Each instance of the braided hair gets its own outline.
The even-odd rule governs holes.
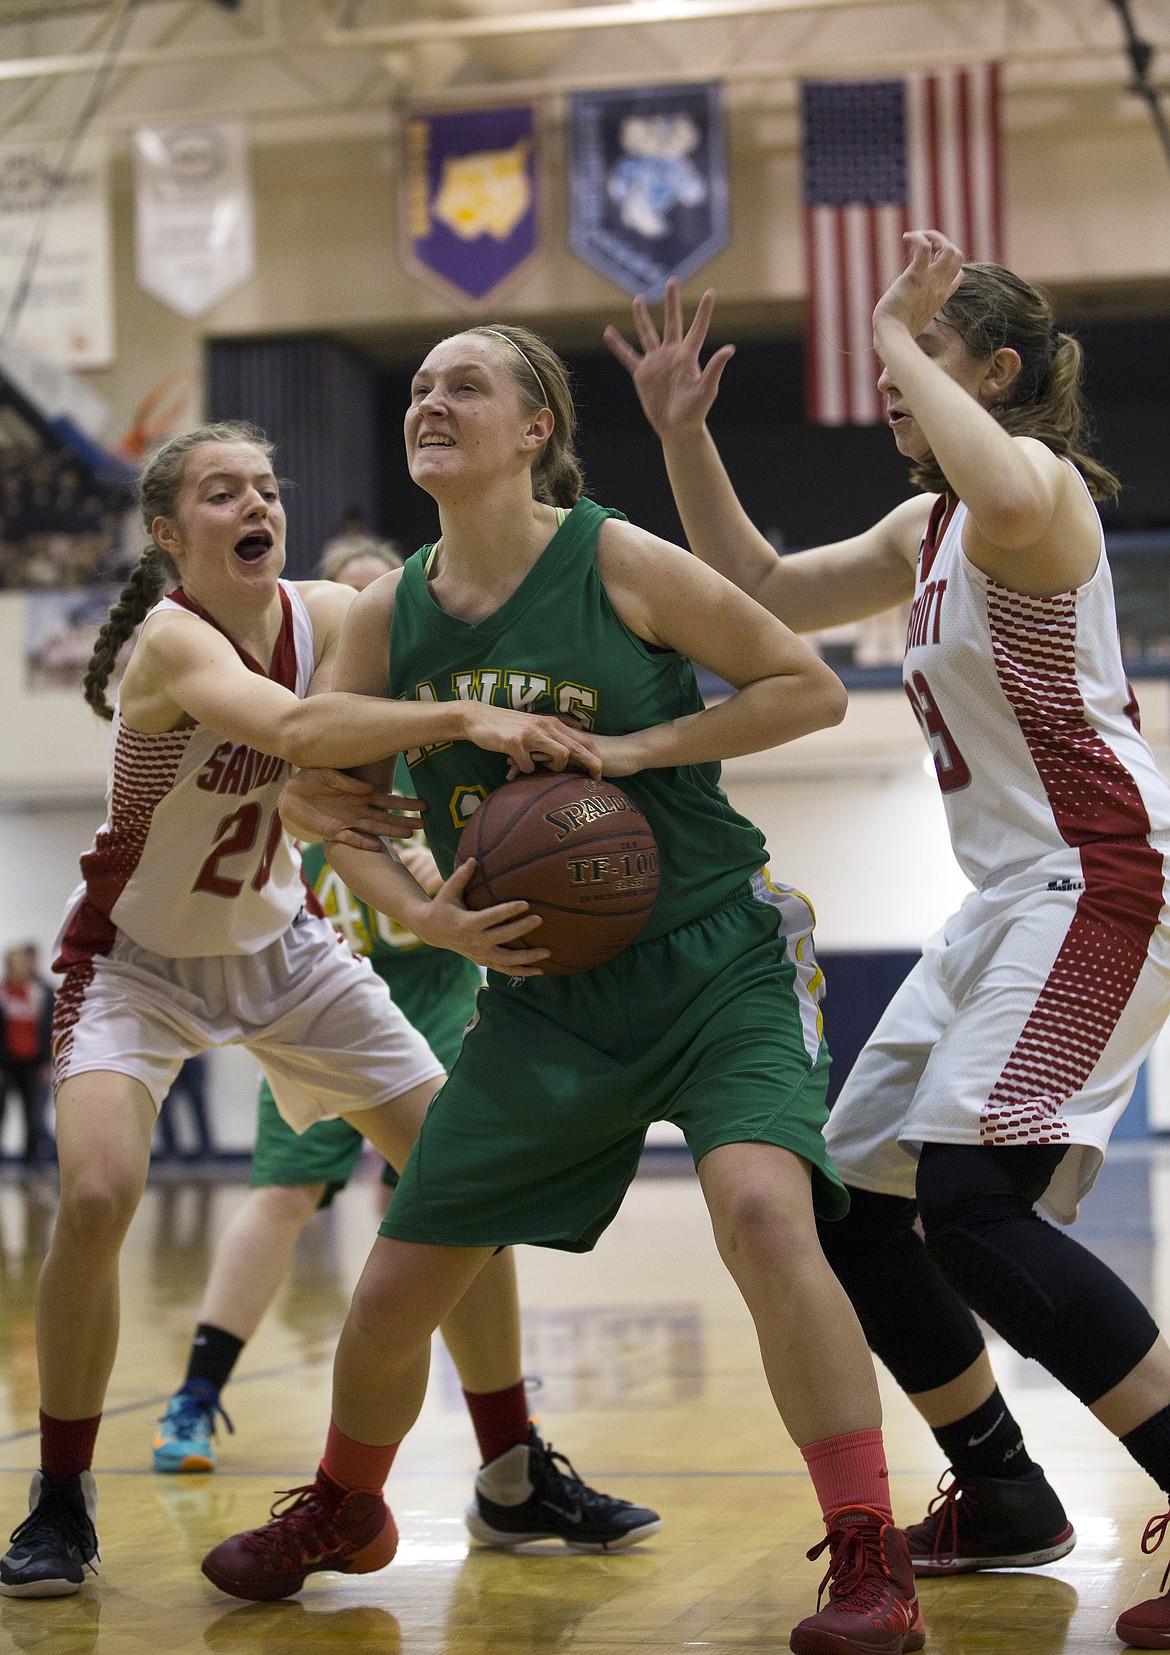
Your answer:
[[[152,537],[100,631],[83,680],[85,701],[101,717],[110,721],[114,715],[105,694],[119,651],[161,595],[180,583],[175,564]],[[139,484],[139,504],[143,524],[149,533],[156,517],[173,517],[189,456],[197,447],[210,442],[247,442],[271,457],[275,447],[259,429],[243,421],[207,423],[174,438],[157,451],[143,471]]]

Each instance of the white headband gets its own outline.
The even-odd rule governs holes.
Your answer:
[[[503,339],[520,356],[531,372],[540,390],[545,406],[549,406],[546,389],[540,375],[527,355],[518,344],[502,331],[493,328],[485,327],[481,331]]]

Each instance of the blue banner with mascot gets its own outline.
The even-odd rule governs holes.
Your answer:
[[[720,87],[713,83],[576,94],[570,100],[570,243],[576,255],[628,292],[659,298],[669,277],[683,280],[725,248],[730,240],[727,176]]]

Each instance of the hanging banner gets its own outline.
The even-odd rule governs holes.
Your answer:
[[[725,248],[730,238],[727,177],[719,85],[711,83],[574,94],[570,101],[570,245],[578,257],[628,292],[659,298],[669,277],[684,279]]]
[[[26,276],[30,246],[39,243],[39,253],[9,341],[57,365],[74,368],[110,367],[114,355],[105,143],[92,138],[81,145],[67,174],[56,170],[60,145],[29,143],[0,145],[0,332],[9,314],[13,296]]]
[[[200,317],[221,299],[254,275],[255,240],[248,129],[244,121],[186,122],[138,128],[133,143],[136,195],[137,277],[140,287],[179,313],[190,318]]]
[[[449,113],[410,113],[405,122],[401,204],[405,263],[414,273],[462,308],[476,310],[493,303],[502,285],[517,276],[537,250],[539,230],[538,194],[535,164],[535,110],[530,106]]]

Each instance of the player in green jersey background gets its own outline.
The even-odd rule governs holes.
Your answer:
[[[499,1246],[518,1241],[587,1250],[618,1210],[651,1120],[672,1119],[685,1130],[721,1253],[754,1318],[769,1385],[820,1496],[831,1554],[829,1605],[793,1630],[792,1650],[898,1654],[924,1643],[907,1546],[892,1522],[874,1368],[854,1312],[819,1250],[813,1212],[839,1217],[848,1200],[824,1149],[826,1062],[815,1012],[808,903],[763,877],[764,841],[722,794],[717,763],[840,721],[845,693],[819,658],[764,609],[688,555],[585,499],[571,444],[575,420],[565,364],[528,329],[475,326],[436,345],[415,377],[405,427],[410,474],[438,502],[441,537],[355,601],[342,642],[338,681],[353,693],[550,711],[588,730],[607,776],[620,778],[655,830],[663,878],[641,937],[611,963],[570,977],[541,976],[540,920],[515,901],[474,913],[462,901],[473,866],[452,870],[460,829],[476,803],[505,781],[509,766],[483,761],[464,740],[406,754],[445,884],[432,900],[380,846],[329,845],[329,857],[351,888],[425,937],[489,966],[488,985],[449,1081],[428,1113],[356,1292],[335,1360],[333,1416],[320,1473],[294,1509],[213,1549],[202,1568],[219,1588],[247,1599],[291,1596],[314,1569],[376,1570],[393,1558],[398,1534],[381,1492],[401,1440],[422,1406],[433,1327]],[[498,1545],[544,1533],[539,1486],[516,1452],[480,1473],[471,1532]],[[690,660],[711,668],[734,687],[726,701],[705,709]],[[384,787],[390,775],[373,767],[362,774]]]

